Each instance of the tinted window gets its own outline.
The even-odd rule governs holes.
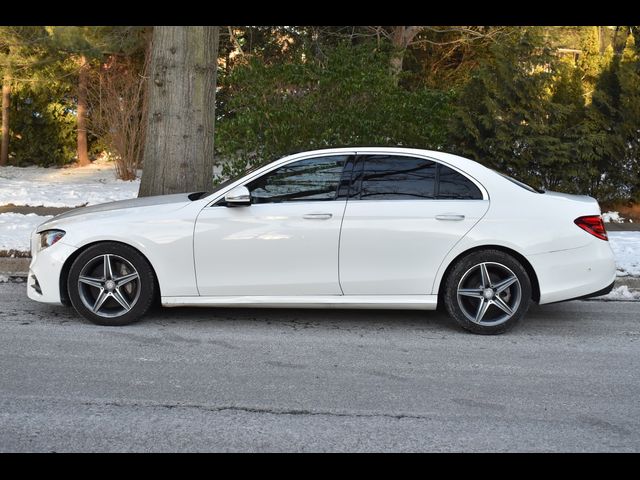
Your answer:
[[[437,199],[483,199],[482,194],[478,187],[473,182],[463,175],[444,165],[439,164],[438,190]]]
[[[302,160],[288,164],[268,173],[249,183],[247,187],[251,193],[252,203],[273,203],[297,201],[324,201],[336,199],[336,192],[347,156],[329,156]]]
[[[413,157],[386,155],[372,155],[363,157],[364,162],[359,193],[359,198],[365,200],[378,200],[401,199],[411,200],[420,199],[433,199],[435,192],[436,164],[432,161]]]

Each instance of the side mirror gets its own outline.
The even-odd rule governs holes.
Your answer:
[[[224,198],[225,202],[228,206],[249,206],[251,203],[251,196],[249,190],[244,186],[238,186],[227,193]]]

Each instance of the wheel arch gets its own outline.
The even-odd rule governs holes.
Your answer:
[[[131,248],[141,255],[147,262],[153,272],[156,290],[156,294],[159,300],[161,295],[160,291],[160,287],[157,274],[153,265],[142,251],[134,246],[125,242],[114,240],[97,240],[83,245],[72,253],[65,261],[61,270],[59,281],[60,300],[63,305],[67,306],[71,305],[67,287],[67,281],[70,270],[73,263],[78,256],[89,248],[96,245],[104,243],[117,243]]]
[[[525,269],[531,281],[532,293],[532,299],[536,302],[538,302],[540,298],[540,288],[538,278],[534,268],[528,260],[520,253],[508,247],[490,244],[488,245],[480,245],[466,250],[457,255],[448,265],[441,277],[438,289],[438,305],[440,308],[443,297],[443,291],[446,280],[451,270],[458,260],[474,252],[485,250],[498,250],[510,255],[520,262]]]

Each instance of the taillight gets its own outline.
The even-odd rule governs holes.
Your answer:
[[[608,238],[604,223],[600,215],[593,215],[591,216],[583,216],[578,218],[573,221],[579,227],[598,238],[603,240],[608,241]]]

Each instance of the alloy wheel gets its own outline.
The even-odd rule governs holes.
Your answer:
[[[77,287],[80,298],[85,307],[98,316],[109,318],[119,317],[129,312],[139,299],[141,288],[140,275],[131,262],[118,255],[110,254],[104,254],[95,257],[88,261],[81,270],[78,278]]]
[[[460,308],[467,319],[476,324],[484,326],[495,326],[507,322],[517,311],[522,299],[522,288],[519,280],[513,271],[501,263],[493,262],[482,262],[468,269],[461,278],[457,287],[457,300]]]

